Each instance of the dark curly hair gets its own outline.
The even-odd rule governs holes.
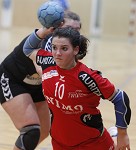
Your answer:
[[[67,18],[67,19],[71,19],[75,21],[78,21],[80,24],[80,30],[82,25],[81,24],[81,20],[79,15],[74,12],[67,10],[69,11],[65,11],[64,14],[64,19]]]
[[[55,31],[53,33],[52,38],[53,36],[52,40],[54,37],[61,37],[68,38],[70,42],[73,47],[79,46],[79,51],[77,55],[76,56],[76,60],[80,60],[84,58],[86,56],[89,40],[87,38],[82,35],[80,35],[80,32],[71,27],[65,27],[63,28],[59,28],[55,29]]]

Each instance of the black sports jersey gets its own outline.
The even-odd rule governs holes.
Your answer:
[[[25,42],[27,37],[22,40],[22,41],[19,45],[15,47],[13,51],[4,59],[0,66],[0,103],[3,103],[7,101],[11,100],[16,96],[24,93],[28,93],[30,94],[32,98],[34,103],[38,102],[45,101],[44,94],[43,96],[42,89],[41,78],[37,72],[35,68],[34,64],[31,59],[30,59],[24,55],[23,51],[23,47],[24,43]]]
[[[52,39],[52,34],[50,34],[42,41],[41,48],[46,50],[50,52],[52,51],[51,47],[52,43],[51,45]]]
[[[37,80],[37,84],[42,84],[40,83],[42,82],[38,83],[40,79],[39,75],[37,73],[34,65],[32,61],[32,60],[25,56],[23,52],[23,48],[24,42],[25,42],[27,37],[24,39],[23,39],[21,43],[17,46],[15,48],[3,61],[1,64],[1,66],[4,70],[5,73],[16,80],[20,81],[21,82],[25,80],[26,77],[26,84],[27,82],[29,83],[28,79],[29,80]],[[31,83],[34,84],[36,83]]]
[[[25,82],[25,83],[33,85],[37,85],[41,84],[41,78],[38,74],[36,70],[32,60],[27,57],[26,56],[23,52],[23,46],[28,36],[27,37],[23,39],[19,45],[15,47],[13,51],[5,58],[1,64],[1,66],[4,70],[4,72],[12,78],[21,82]],[[44,49],[46,48],[47,51],[51,51],[51,44],[52,34],[50,34],[40,43],[39,47],[42,47]]]

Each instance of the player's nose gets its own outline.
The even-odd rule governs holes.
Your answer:
[[[59,49],[56,50],[56,55],[61,55],[61,50]]]

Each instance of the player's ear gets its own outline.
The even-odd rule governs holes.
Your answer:
[[[79,51],[79,46],[76,46],[74,49],[74,55],[77,55]]]
[[[54,30],[57,28],[59,28],[63,26],[64,25],[64,21],[62,22],[61,22],[59,26],[54,28]]]
[[[59,27],[62,27],[64,25],[64,21],[61,22]]]

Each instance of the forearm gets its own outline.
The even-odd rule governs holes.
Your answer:
[[[32,53],[34,50],[38,49],[38,45],[39,45],[42,39],[36,34],[36,29],[26,40],[23,47],[23,51],[25,55],[29,57]]]
[[[38,50],[39,46],[40,42],[41,44],[42,39],[46,37],[46,36],[52,32],[52,29],[51,28],[47,29],[45,28],[41,28],[39,29],[34,31],[26,40],[24,44],[23,49],[24,54],[28,57],[32,54],[34,50]]]
[[[129,137],[127,133],[127,129],[119,128],[118,129],[117,142],[117,149],[125,149],[130,150],[130,146]]]
[[[118,129],[118,135],[123,135],[121,136],[126,135],[127,135],[127,128],[119,128],[118,126],[117,131]]]
[[[113,102],[115,107],[116,121],[116,126],[120,128],[127,128],[127,125],[129,125],[131,117],[131,111],[129,103],[129,99],[127,95],[124,91],[120,91],[120,89],[114,96],[111,101],[112,101],[112,104]]]

